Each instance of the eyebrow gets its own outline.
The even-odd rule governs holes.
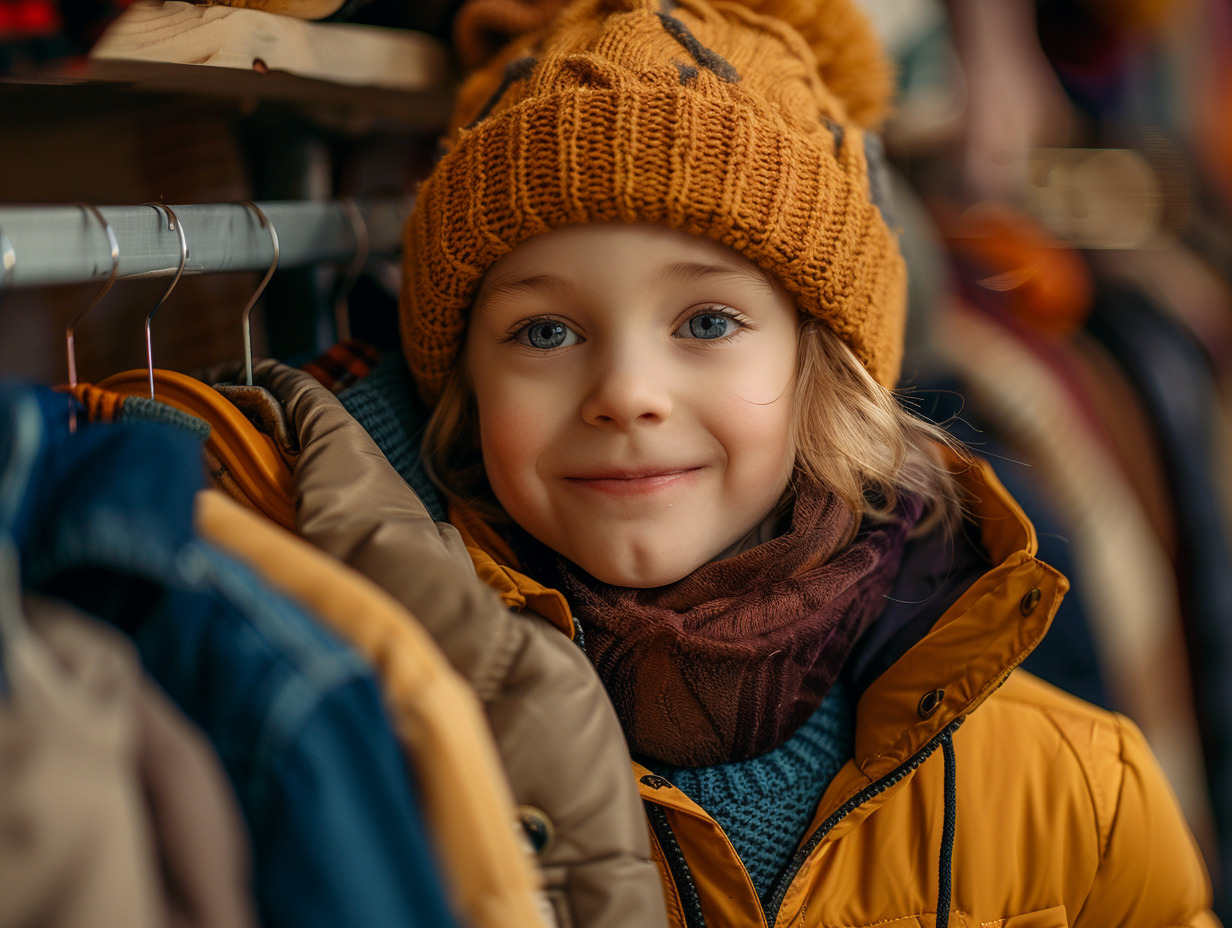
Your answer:
[[[656,276],[662,286],[726,280],[738,283],[753,284],[772,292],[778,290],[775,281],[757,266],[748,267],[700,262],[678,262],[663,267]],[[480,304],[492,298],[510,297],[524,291],[539,292],[571,299],[580,291],[573,282],[559,276],[550,274],[536,274],[530,276],[499,279],[482,287],[477,295],[476,304]]]
[[[527,277],[513,277],[506,279],[499,279],[482,287],[477,295],[477,305],[493,297],[497,298],[511,296],[523,291],[530,291],[567,296],[575,294],[578,290],[571,282],[558,276],[547,274],[540,274]]]
[[[756,266],[749,267],[699,262],[679,262],[664,267],[659,274],[660,283],[666,284],[683,284],[726,279],[733,282],[753,283],[772,291],[776,290],[776,284],[766,273]]]

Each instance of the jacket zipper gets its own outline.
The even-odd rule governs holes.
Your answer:
[[[770,928],[775,928],[777,914],[788,889],[810,854],[840,821],[864,803],[894,786],[928,759],[947,738],[951,738],[965,720],[960,715],[899,767],[865,787],[842,805],[817,828],[795,854],[777,884],[768,908],[775,916],[767,915],[767,906],[762,908],[763,922]],[[705,922],[696,888],[681,850],[661,807],[647,800],[643,800],[652,827],[668,859],[673,881],[682,900],[687,896],[693,904],[685,910],[686,928],[705,928]],[[1000,689],[1026,657],[1025,653],[1009,666],[994,689]]]
[[[898,783],[915,770],[935,752],[945,738],[952,736],[965,719],[960,717],[952,722],[899,767],[865,787],[842,805],[821,824],[795,854],[778,883],[767,907],[763,908],[763,915],[769,928],[774,928],[778,911],[789,887],[812,852],[836,825],[860,806]]]
[[[705,928],[706,924],[698,893],[683,852],[680,848],[662,807],[648,800],[643,800],[648,820],[662,851],[681,903],[686,928]]]
[[[960,717],[952,722],[899,767],[865,787],[842,805],[814,831],[793,857],[777,885],[768,907],[762,907],[763,919],[768,928],[774,928],[777,913],[789,887],[811,853],[838,823],[861,805],[897,784],[926,761],[947,737],[951,737],[965,719]],[[706,924],[699,897],[686,860],[673,833],[665,812],[658,804],[643,799],[648,820],[664,854],[669,871],[681,902],[686,928],[705,928]]]

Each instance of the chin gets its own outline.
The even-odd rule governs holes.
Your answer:
[[[593,563],[575,561],[579,566],[598,581],[614,586],[635,589],[647,589],[669,585],[683,579],[705,563],[706,559],[696,562],[665,564],[662,559],[646,559],[646,563],[626,563],[610,558],[595,558]]]
[[[667,574],[655,576],[612,574],[605,576],[594,575],[599,580],[612,586],[630,589],[649,589],[666,586],[676,582],[689,574]]]

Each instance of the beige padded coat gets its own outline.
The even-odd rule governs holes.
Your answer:
[[[562,928],[664,928],[667,923],[661,884],[653,863],[635,780],[628,773],[631,760],[616,716],[585,654],[566,637],[535,616],[511,611],[477,578],[465,546],[453,526],[435,521],[356,420],[312,376],[268,360],[257,365],[253,376],[280,401],[299,446],[293,452],[299,534],[385,589],[423,623],[453,665],[476,691],[490,723],[504,768],[525,822],[541,841],[538,858],[555,915]]]

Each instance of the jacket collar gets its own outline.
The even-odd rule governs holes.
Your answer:
[[[968,515],[978,527],[980,541],[992,566],[969,586],[908,650],[867,686],[857,705],[855,765],[863,775],[874,780],[899,766],[956,720],[968,714],[1001,685],[1043,637],[1069,584],[1064,575],[1036,559],[1037,539],[1030,521],[983,460],[949,459],[967,498]],[[472,513],[455,507],[449,514],[462,535],[480,576],[514,611],[532,610],[572,637],[574,624],[564,595],[522,574],[513,553],[496,532]]]
[[[532,579],[517,569],[518,561],[512,550],[502,537],[471,510],[455,504],[450,507],[450,522],[458,529],[481,579],[498,593],[507,607],[518,612],[530,609],[548,621],[572,639],[574,635],[574,623],[570,609],[563,594]]]
[[[966,716],[1003,683],[1044,636],[1069,584],[1064,576],[1036,558],[1037,539],[1030,521],[983,460],[963,462],[950,458],[967,498],[968,514],[976,526],[991,567],[962,592],[926,633],[867,687],[857,705],[855,760],[860,771],[872,780],[884,775],[912,756],[956,720]]]

